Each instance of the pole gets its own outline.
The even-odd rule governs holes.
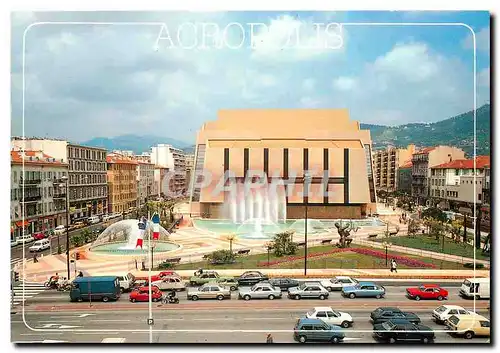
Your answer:
[[[66,224],[67,222],[66,231],[66,246],[67,266],[68,280],[70,280],[70,268],[69,249],[69,245],[70,247],[69,240],[69,190],[69,176],[66,180]]]
[[[385,260],[386,264],[385,264],[387,268],[388,262],[388,248],[386,244],[385,247]]]
[[[304,276],[308,275],[307,274],[307,264],[308,244],[308,237],[307,233],[308,227],[308,196],[306,196],[305,209],[305,244],[304,251],[305,256],[304,259]]]
[[[268,245],[267,250],[267,260],[268,266],[269,268],[270,260],[270,248]]]
[[[148,271],[148,275],[149,305],[149,319],[151,320],[153,319],[152,314],[152,291],[151,278],[152,258],[151,253],[150,258],[150,263]],[[153,343],[153,336],[152,325],[149,325],[149,343]],[[151,250],[151,233],[149,228],[148,231],[148,245]],[[150,218],[150,215],[148,211],[148,218],[146,222],[148,222]]]

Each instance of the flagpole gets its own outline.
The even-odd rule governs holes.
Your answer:
[[[151,275],[152,259],[150,253],[149,256],[150,259],[149,264],[148,274],[149,294],[149,319],[151,320],[153,319],[152,314],[152,294]],[[149,343],[153,343],[153,328],[151,323],[149,326]],[[152,249],[151,248],[151,232],[149,227],[148,229],[148,250]],[[150,217],[150,213],[148,210],[148,217],[147,222],[149,221]],[[148,253],[150,252],[149,250]]]

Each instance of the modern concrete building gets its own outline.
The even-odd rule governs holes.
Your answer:
[[[257,110],[225,110],[219,111],[217,120],[205,123],[197,135],[194,172],[195,183],[191,197],[191,214],[211,218],[231,218],[239,222],[258,217],[264,217],[270,220],[295,219],[304,218],[306,202],[308,206],[308,217],[317,219],[358,218],[376,211],[376,200],[371,155],[371,142],[369,130],[361,130],[358,121],[350,121],[347,110]]]
[[[412,155],[412,185],[411,192],[412,196],[416,197],[419,205],[426,201],[430,195],[430,183],[429,179],[431,175],[431,167],[458,159],[465,159],[465,155],[464,151],[458,148],[449,146],[438,146],[434,147],[423,148]]]
[[[70,210],[71,223],[75,220],[94,215],[100,215],[106,212],[107,206],[106,157],[106,150],[101,148],[91,147],[68,143],[68,141],[48,138],[24,138],[14,137],[11,141],[12,149],[17,150],[25,150],[40,151],[59,160],[68,165],[69,172]]]
[[[137,207],[138,190],[137,175],[137,168],[138,162],[129,157],[111,153],[107,155],[107,169],[108,191],[109,196],[108,205],[108,213],[125,213]]]
[[[45,154],[41,151],[11,151],[11,201],[10,205],[11,223],[11,241],[23,235],[23,227],[26,234],[32,234],[42,231],[52,229],[61,224],[66,224],[66,190],[62,178],[68,176],[68,166],[60,159],[56,159]]]
[[[190,195],[193,182],[193,178],[194,174],[193,175],[194,165],[194,154],[188,154],[185,156],[186,164],[186,182],[188,191],[188,195]]]
[[[398,168],[397,181],[398,179],[397,185],[397,189],[398,191],[410,194],[411,193],[412,179],[412,163],[411,159],[409,159]]]
[[[154,174],[155,166],[151,163],[147,163],[139,160],[137,163],[137,178],[138,188],[137,207],[140,207],[146,203],[149,198],[155,195],[154,190],[155,192],[154,183],[155,185]]]
[[[163,193],[167,197],[173,198],[185,195],[187,186],[186,181],[186,166],[185,155],[183,151],[167,144],[161,144],[152,147],[151,158],[151,163],[152,163],[161,168],[169,170],[166,176],[169,181],[162,181],[162,185],[169,185],[169,188],[165,190],[161,189],[160,193]]]
[[[398,171],[401,166],[412,157],[412,154],[415,153],[415,145],[411,144],[404,148],[397,148],[393,146],[390,146],[384,149],[374,151],[373,156],[375,176],[375,185],[378,190],[382,190],[390,192],[394,191],[398,189]]]
[[[479,204],[484,203],[483,194],[483,190],[486,180],[485,169],[490,166],[490,156],[477,156],[475,168],[473,159],[467,159],[455,160],[432,167],[431,166],[430,188],[430,196],[434,198],[442,201],[445,208],[450,208],[450,201],[457,204],[457,209],[460,204],[468,205],[475,202]]]

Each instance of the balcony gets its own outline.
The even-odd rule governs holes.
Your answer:
[[[21,178],[20,179],[20,184],[29,185],[36,185],[41,183],[41,179],[32,179],[28,180]]]
[[[23,203],[28,203],[40,201],[42,198],[42,196],[40,195],[29,196],[25,195],[23,201],[23,198],[20,199],[20,202]]]

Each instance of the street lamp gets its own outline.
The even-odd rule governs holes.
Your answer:
[[[269,268],[270,262],[270,251],[271,251],[273,247],[273,243],[272,242],[269,242],[265,243],[265,244],[267,251],[267,265]]]
[[[392,243],[384,241],[383,244],[383,245],[385,248],[385,262],[387,268],[388,262],[388,247],[389,249],[392,245]]]
[[[307,171],[304,175],[304,179],[305,199],[305,235],[304,256],[305,254],[304,261],[304,276],[308,275],[307,274],[307,263],[308,241],[308,233],[307,235],[308,227],[308,196],[309,184],[311,180],[311,176]]]
[[[69,179],[67,175],[63,175],[60,179],[64,181],[64,184],[60,184],[60,186],[65,186],[66,188],[66,245],[67,267],[67,274],[68,281],[70,278],[70,268],[69,249],[70,245],[69,240],[69,225],[70,227],[69,210],[70,205],[69,202],[69,182],[68,184]],[[58,254],[59,252],[59,235],[58,237]]]

